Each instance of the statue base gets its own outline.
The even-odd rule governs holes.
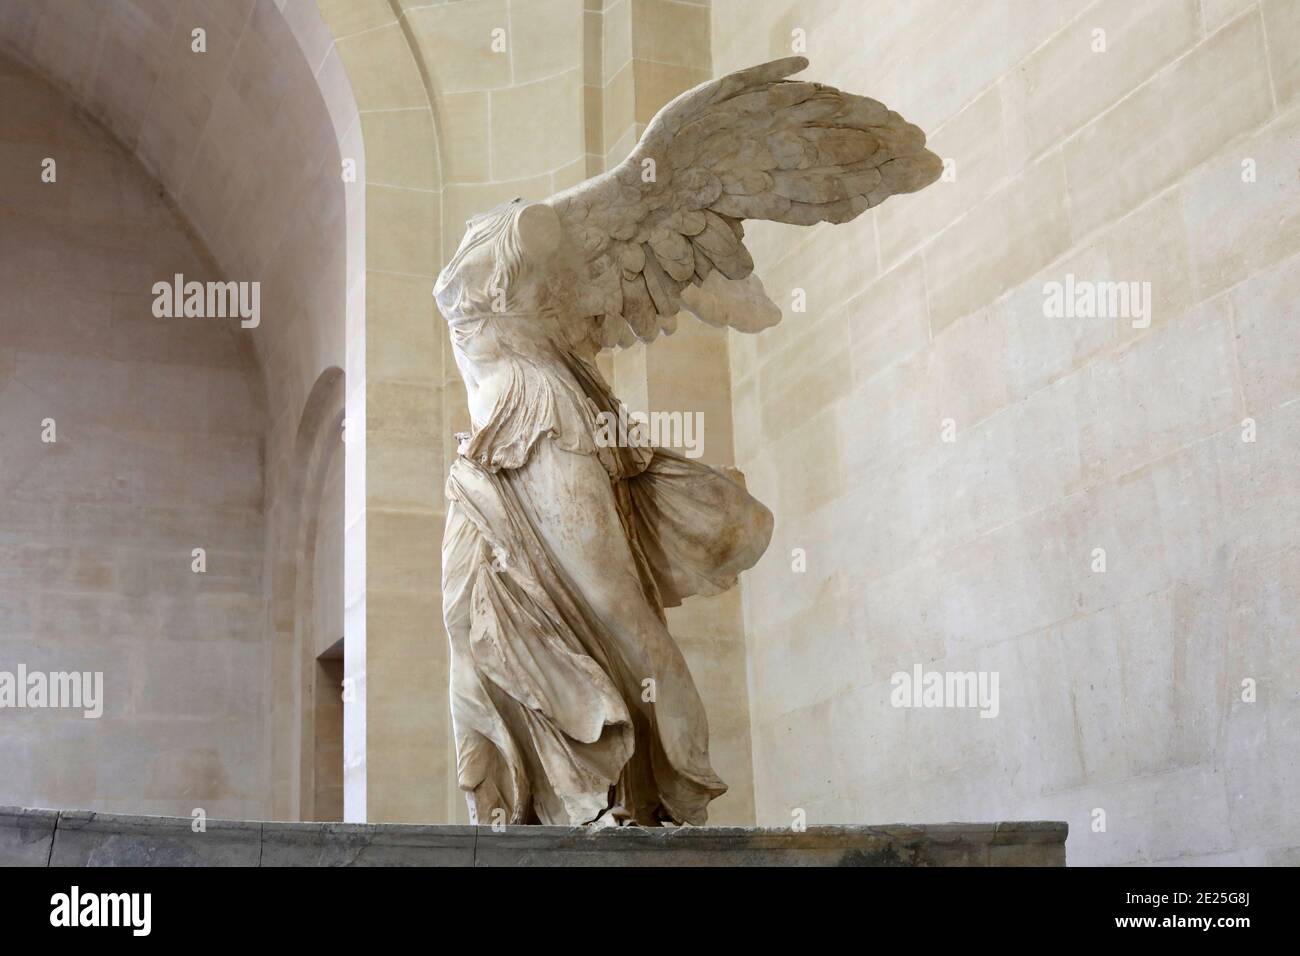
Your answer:
[[[804,830],[737,827],[625,828],[504,827],[479,826],[228,821],[0,807],[0,866],[822,866],[1064,866],[1067,825],[1062,822],[1018,822],[864,826],[811,826]]]

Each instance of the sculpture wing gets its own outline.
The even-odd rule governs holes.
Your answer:
[[[603,290],[602,345],[624,346],[674,331],[678,312],[685,309],[707,323],[754,332],[780,321],[780,311],[764,294],[743,241],[743,219],[762,219],[801,225],[847,222],[894,194],[916,191],[938,179],[942,166],[939,157],[925,149],[925,134],[877,101],[820,84],[785,79],[809,65],[804,57],[790,57],[747,69],[701,85],[672,100],[653,118],[633,152],[619,166],[547,200],[586,258],[588,277]]]

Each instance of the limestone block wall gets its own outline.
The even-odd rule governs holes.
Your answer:
[[[355,821],[463,821],[447,707],[438,559],[452,431],[466,427],[465,397],[429,292],[468,215],[511,197],[541,198],[619,162],[659,106],[698,81],[799,49],[814,61],[809,76],[878,97],[925,127],[951,175],[844,228],[749,227],[760,275],[788,316],[757,338],[694,327],[602,363],[633,408],[705,413],[705,461],[739,466],[779,521],[771,550],[740,591],[671,612],[711,718],[716,768],[731,785],[712,822],[785,825],[799,809],[813,822],[1009,818],[1068,819],[1073,862],[1287,861],[1300,841],[1284,795],[1293,791],[1297,612],[1297,300],[1300,7],[1292,0],[252,0],[113,4],[8,0],[0,8],[0,42],[54,85],[5,63],[0,162],[29,170],[35,143],[56,142],[72,162],[54,200],[7,173],[0,187],[0,274],[12,292],[0,306],[0,646],[8,656],[107,654],[129,679],[122,711],[0,737],[0,762],[27,788],[0,801],[188,814],[195,793],[215,815],[296,818],[320,798]],[[173,272],[263,282],[262,327],[233,337],[202,325],[172,337],[140,334],[150,281]],[[891,675],[914,668],[998,673],[1000,715],[890,707]],[[1124,281],[1151,284],[1144,315],[1048,315],[1044,286]],[[334,766],[340,742],[311,724],[341,665],[315,660],[346,632],[343,782],[317,776],[313,757]],[[222,568],[199,594],[156,574],[156,564],[197,530]],[[94,426],[35,447],[36,379],[58,383],[53,403]],[[81,723],[114,729],[112,767],[86,751]],[[185,40],[194,26],[207,31],[207,59],[195,61]]]
[[[321,476],[308,470],[340,445],[345,343],[364,333],[364,152],[355,100],[331,36],[314,0],[231,0],[217,4],[170,0],[147,4],[11,0],[0,7],[0,45],[56,86],[151,176],[151,194],[168,197],[198,244],[213,253],[206,268],[214,278],[259,285],[260,313],[256,327],[238,332],[256,363],[264,443],[258,462],[264,515],[262,547],[241,557],[239,573],[262,581],[262,609],[257,626],[270,662],[244,676],[271,705],[253,746],[261,788],[260,816],[295,817],[300,811],[301,716],[306,708],[301,660],[311,650],[315,612],[310,600],[311,556],[317,543],[304,530],[323,526],[334,551],[342,548],[341,520],[304,509],[303,501]],[[150,318],[152,283],[176,273],[165,259],[144,270],[121,270],[118,313],[142,320]],[[63,196],[83,192],[104,209],[114,201],[114,179],[80,180],[72,168]],[[39,117],[39,104],[7,96],[3,113]],[[26,176],[14,179],[13,188],[41,197]],[[197,770],[190,789],[207,794],[208,785]],[[44,310],[29,312],[26,321],[35,326],[48,318]],[[96,242],[114,225],[106,212]],[[354,164],[355,176],[344,176],[343,160]],[[153,387],[143,369],[137,388]],[[58,805],[88,805],[82,797]],[[50,132],[38,127],[31,142]],[[206,415],[219,414],[217,398]],[[352,574],[365,577],[364,561]]]
[[[189,815],[196,806],[215,816],[251,817],[265,814],[269,648],[263,637],[264,466],[266,410],[251,347],[237,320],[153,317],[148,291],[153,282],[177,272],[201,281],[221,277],[215,265],[136,159],[61,90],[0,54],[0,343],[0,672],[98,671],[102,676],[102,717],[85,718],[83,709],[0,709],[0,801],[28,805]],[[55,158],[54,181],[42,182],[42,161]],[[205,573],[193,572],[194,548],[204,548]]]
[[[876,97],[925,128],[951,174],[919,196],[899,198],[844,228],[751,228],[760,275],[787,315],[775,330],[730,339],[736,460],[778,519],[772,548],[744,585],[758,823],[780,824],[801,808],[812,822],[1012,818],[1068,820],[1071,863],[1295,862],[1300,831],[1294,804],[1300,595],[1300,199],[1296,163],[1300,150],[1300,5],[1291,0],[915,0],[911,2],[716,0],[711,7],[714,67],[717,74],[806,47],[812,78]],[[892,674],[923,670],[998,673],[1000,712],[891,707]],[[1150,283],[1146,317],[1103,310],[1051,318],[1044,288],[1075,280]]]
[[[347,346],[344,566],[345,678],[352,692],[344,708],[344,804],[346,820],[414,820],[440,816],[446,803],[447,748],[437,744],[448,736],[442,709],[418,690],[445,682],[445,658],[427,635],[438,626],[436,540],[438,534],[435,437],[441,413],[440,377],[441,343],[431,312],[431,289],[439,254],[441,193],[440,166],[429,99],[400,8],[383,0],[304,0],[317,6],[332,38],[333,87],[353,94],[362,158],[357,177],[364,199],[360,280],[350,288]],[[365,320],[352,322],[354,295]]]

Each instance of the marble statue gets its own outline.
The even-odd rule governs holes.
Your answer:
[[[467,388],[473,431],[463,436],[446,485],[449,504],[443,551],[444,615],[451,642],[451,696],[459,778],[473,821],[484,824],[623,825],[703,824],[709,803],[727,789],[709,764],[707,717],[682,655],[668,631],[664,611],[692,594],[718,594],[761,557],[772,534],[773,515],[734,478],[667,449],[600,440],[599,419],[625,412],[595,366],[596,352],[673,332],[681,312],[713,325],[754,333],[778,321],[782,313],[764,294],[743,241],[743,219],[762,219],[804,225],[847,222],[892,195],[918,190],[937,179],[942,167],[919,129],[874,100],[787,77],[808,65],[794,56],[707,82],[676,98],[658,113],[629,157],[616,168],[539,203],[511,201],[470,220],[459,249],[438,278],[435,293]]]

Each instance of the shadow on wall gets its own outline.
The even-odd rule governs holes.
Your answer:
[[[0,58],[0,274],[6,291],[0,313],[0,671],[99,675],[102,715],[87,719],[82,708],[39,707],[6,712],[0,743],[0,801],[189,815],[196,805],[215,815],[257,813],[264,804],[258,767],[267,709],[260,682],[247,680],[268,666],[262,634],[263,474],[266,413],[251,347],[236,320],[154,317],[150,286],[156,277],[180,272],[201,281],[219,277],[216,266],[137,161],[50,84],[7,58]]]
[[[275,716],[275,766],[289,768],[287,806],[279,807],[286,816],[304,820],[342,820],[343,549],[342,544],[345,376],[337,366],[323,372],[310,394],[299,425],[285,500],[293,506],[281,510],[282,527],[278,528],[272,601],[275,638],[275,692],[271,695]],[[330,797],[318,806],[317,794],[327,791]]]
[[[304,512],[300,426],[312,417],[318,383],[342,377],[348,334],[357,339],[365,322],[362,289],[364,173],[350,186],[339,177],[344,154],[363,170],[360,124],[350,84],[314,1],[233,0],[202,6],[170,0],[149,4],[7,0],[0,7],[0,45],[20,64],[0,62],[1,270],[8,290],[0,339],[0,483],[6,488],[0,545],[15,557],[0,563],[0,671],[14,661],[104,671],[105,713],[93,734],[48,712],[22,714],[23,733],[0,741],[22,793],[0,794],[8,802],[189,814],[194,807],[229,817],[297,816],[298,767],[278,763],[282,694],[301,708],[298,683],[273,664],[284,657],[274,595],[319,592],[311,583],[276,581],[283,550],[297,551],[310,528],[310,556],[342,554],[341,453],[322,459],[316,511]],[[156,317],[149,306],[153,284],[179,275],[186,281],[233,281],[258,290],[258,322]],[[30,415],[58,419],[58,442],[25,449]],[[317,607],[309,633],[343,630],[340,607]],[[190,570],[195,548],[203,548],[205,571]],[[44,160],[53,160],[56,176],[43,183]]]

